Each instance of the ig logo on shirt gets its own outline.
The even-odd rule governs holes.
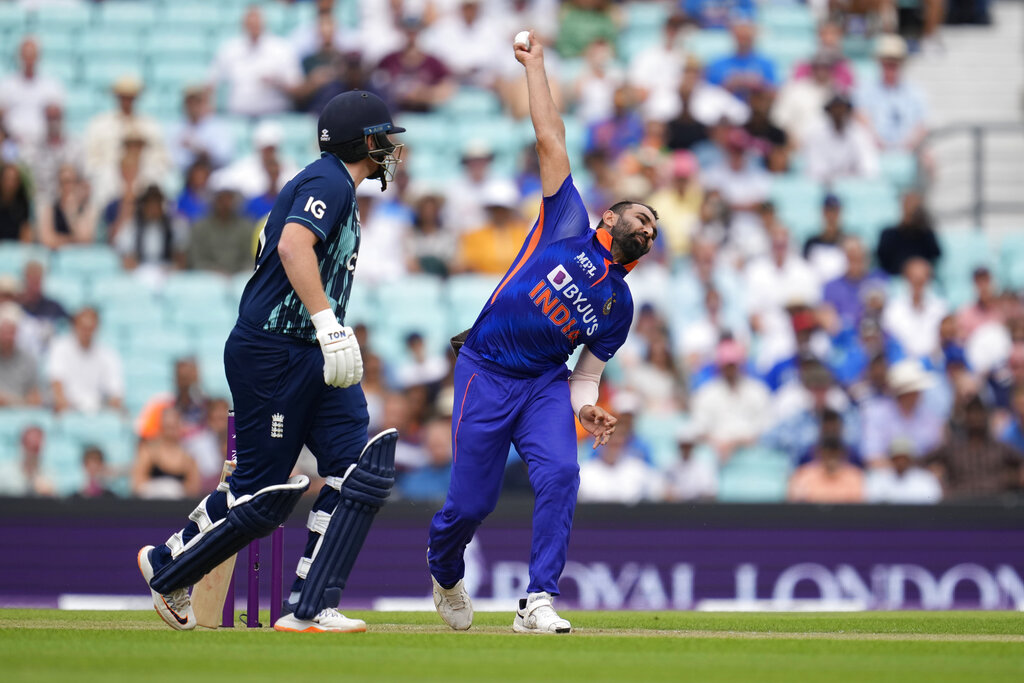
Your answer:
[[[567,270],[561,265],[557,265],[547,276],[547,278],[551,283],[555,290],[560,291],[573,280],[572,276],[568,274]]]
[[[310,213],[318,219],[322,219],[324,216],[326,208],[326,204],[320,200],[314,200],[314,197],[309,196],[305,205],[304,210]]]

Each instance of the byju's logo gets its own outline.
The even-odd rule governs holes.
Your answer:
[[[572,276],[568,274],[567,270],[561,265],[557,265],[546,277],[556,291],[560,291],[573,280]]]

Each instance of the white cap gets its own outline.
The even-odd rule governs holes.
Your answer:
[[[18,304],[11,302],[5,302],[0,305],[0,324],[5,323],[9,323],[14,325],[18,325],[22,319],[23,313],[22,309]]]
[[[879,59],[902,59],[906,58],[908,50],[906,42],[902,37],[896,34],[886,34],[876,38],[875,55]]]
[[[504,179],[495,179],[487,183],[482,192],[482,204],[486,207],[501,207],[511,209],[515,209],[520,201],[519,191],[514,182]]]
[[[924,391],[932,387],[934,383],[932,376],[926,371],[918,360],[912,359],[906,359],[895,364],[888,370],[887,380],[891,393],[895,396],[900,396],[905,394]]]
[[[281,125],[273,121],[263,121],[257,125],[254,131],[252,139],[254,149],[261,149],[267,147],[276,147],[282,142],[284,135]]]
[[[615,394],[611,405],[613,414],[619,415],[624,414],[635,414],[640,410],[642,402],[640,396],[635,393],[627,391],[620,391]]]

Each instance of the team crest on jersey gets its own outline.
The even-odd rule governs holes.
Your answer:
[[[271,424],[270,437],[279,439],[283,438],[284,415],[280,413],[277,413],[271,416]]]
[[[546,277],[556,291],[560,291],[574,279],[571,277],[563,265],[557,265]]]
[[[328,129],[322,129],[319,140],[322,142],[330,142],[330,135]]]
[[[604,315],[608,315],[616,301],[616,295],[613,293],[606,301],[603,306],[602,312]]]

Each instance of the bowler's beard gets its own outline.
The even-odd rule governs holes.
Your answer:
[[[637,260],[649,251],[649,245],[645,239],[637,240],[636,237],[643,237],[640,232],[635,232],[630,230],[623,220],[621,216],[617,216],[615,224],[611,226],[610,232],[613,239],[613,243],[621,253],[623,258],[623,263],[627,264]]]

